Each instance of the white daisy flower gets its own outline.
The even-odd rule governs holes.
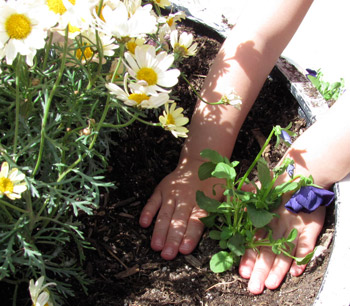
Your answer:
[[[158,23],[163,24],[164,24],[168,27],[169,31],[175,30],[176,28],[177,23],[183,19],[187,18],[185,12],[181,11],[179,11],[175,13],[171,13],[167,16],[163,16],[158,18]]]
[[[191,33],[183,32],[179,37],[177,29],[171,32],[170,38],[170,42],[174,52],[182,57],[186,57],[193,56],[196,54],[197,48],[198,43],[193,43],[193,36]]]
[[[10,1],[2,1],[0,8],[0,59],[6,57],[7,64],[11,65],[18,53],[26,57],[27,64],[31,66],[33,65],[33,59],[37,51],[45,46],[45,40],[47,36],[47,30],[56,23],[54,16],[48,12],[46,6],[42,5],[40,1],[34,1],[28,6],[25,1],[8,0]]]
[[[181,107],[176,109],[176,103],[171,103],[170,110],[169,107],[169,103],[165,104],[165,111],[163,112],[163,116],[159,116],[159,120],[162,125],[164,129],[170,131],[177,139],[177,137],[181,137],[185,138],[187,137],[188,129],[184,127],[189,121],[189,119],[182,114],[183,110]]]
[[[105,85],[109,89],[110,93],[117,96],[117,98],[121,100],[125,104],[129,106],[134,106],[146,109],[157,108],[163,105],[169,101],[169,97],[167,93],[160,93],[156,95],[152,95],[147,92],[147,88],[142,86],[138,84],[133,83],[129,84],[129,87],[131,92],[130,94],[125,85],[125,91],[115,84],[111,83]]]
[[[99,33],[98,37],[100,41],[97,43],[96,33],[92,28],[82,33],[81,38],[82,36],[82,43],[81,47],[75,50],[75,57],[82,61],[82,63],[91,62],[89,61],[95,62],[99,62],[99,56],[97,47],[99,44],[102,48],[103,57],[108,56],[113,56],[115,52],[115,49],[119,48],[119,44],[116,44],[115,39],[103,33]],[[103,58],[103,64],[107,61]]]
[[[135,50],[137,46],[141,46],[144,45],[146,40],[143,38],[130,38],[126,43],[125,45],[127,49],[130,53],[135,54]]]
[[[162,16],[158,18],[158,22],[161,26],[159,27],[158,36],[159,39],[161,43],[166,45],[168,40],[170,39],[170,35],[172,31],[176,29],[177,23],[178,22],[186,18],[186,14],[181,11],[174,14],[170,14],[166,17]]]
[[[144,6],[141,6],[141,1],[137,0],[133,2],[128,1],[126,2],[118,2],[113,9],[110,5],[106,5],[102,8],[101,13],[103,18],[99,18],[97,21],[100,30],[113,36],[118,39],[134,37],[142,37],[146,34],[151,34],[156,33],[157,27],[157,21],[152,10],[152,5],[148,4]]]
[[[59,23],[56,29],[61,35],[64,35],[66,27],[68,26],[69,38],[73,38],[80,34],[81,32],[90,28],[93,23],[93,17],[92,12],[96,5],[97,0],[46,0],[46,4],[50,11],[56,14]]]
[[[240,96],[236,94],[235,90],[233,89],[228,92],[228,93],[223,95],[220,101],[224,104],[233,106],[238,109],[240,110],[241,108],[242,101]]]
[[[21,198],[21,193],[22,193],[27,189],[27,185],[25,181],[24,180],[25,176],[24,174],[19,172],[18,168],[14,168],[9,171],[9,165],[7,162],[3,162],[1,166],[0,175],[0,197],[3,197],[5,194],[9,199],[13,200]]]
[[[153,0],[154,4],[155,2],[159,7],[164,8],[167,6],[170,6],[171,4],[172,3],[168,0]]]
[[[43,284],[44,280],[44,276],[41,276],[34,284],[34,280],[31,279],[29,283],[29,290],[33,306],[53,306],[52,299],[51,301],[49,290],[46,288],[49,286],[55,285],[57,284],[52,282],[44,285]]]
[[[179,69],[169,69],[173,63],[174,59],[174,56],[163,51],[157,54],[154,46],[148,45],[144,45],[135,47],[135,56],[128,52],[125,53],[126,65],[130,75],[138,81],[142,86],[148,86],[148,90],[153,94],[157,92],[164,92],[168,91],[162,87],[169,88],[175,85],[178,81],[178,77],[180,73]]]

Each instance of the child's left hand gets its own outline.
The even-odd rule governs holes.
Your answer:
[[[247,250],[241,260],[239,268],[239,272],[242,277],[249,279],[248,289],[251,293],[256,294],[262,293],[265,287],[269,289],[274,289],[278,288],[289,270],[292,276],[301,276],[307,265],[297,265],[294,260],[282,254],[278,255],[274,254],[269,247],[261,247],[259,255],[251,249]],[[274,238],[287,237],[291,230],[294,228],[298,230],[298,236],[293,243],[295,244],[294,253],[294,257],[303,257],[312,252],[316,244],[316,240],[322,229],[325,217],[325,207],[320,207],[311,214],[301,212],[297,214],[289,212],[282,204],[277,211],[280,217],[275,219],[269,224],[274,234]]]

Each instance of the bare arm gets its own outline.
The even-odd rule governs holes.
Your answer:
[[[350,171],[350,123],[348,119],[350,112],[350,93],[346,92],[322,118],[321,118],[298,138],[284,156],[292,158],[295,162],[295,175],[301,174],[305,176],[312,175],[316,184],[324,188],[328,188],[334,183],[345,177]],[[251,292],[257,294],[261,293],[265,286],[270,289],[278,288],[289,268],[292,276],[298,276],[304,271],[305,265],[299,266],[289,258],[282,255],[275,256],[269,248],[262,248],[259,256],[251,250],[247,251],[241,262],[239,271],[242,276],[250,279],[248,287]],[[296,240],[295,257],[303,257],[312,251],[323,225],[325,213],[324,207],[320,207],[311,214],[301,213],[295,214],[287,211],[282,204],[278,211],[280,218],[274,219],[270,226],[275,234],[280,237],[285,236],[295,227],[298,231],[298,236]],[[288,180],[287,175],[279,177],[279,183]]]
[[[181,161],[186,161],[187,158],[199,158],[199,153],[205,148],[215,149],[224,155],[230,156],[239,130],[258,94],[263,84],[278,58],[294,34],[313,0],[269,0],[265,1],[255,0],[249,5],[250,9],[243,14],[225,42],[207,76],[202,92],[203,98],[209,101],[217,101],[228,91],[234,88],[241,97],[243,102],[241,112],[229,106],[211,106],[199,101],[191,121],[190,133],[182,152]]]
[[[350,122],[349,118],[350,112],[350,93],[347,91],[325,114],[300,137],[296,141],[287,153],[288,156],[296,161],[296,172],[307,176],[311,174],[314,179],[316,184],[327,189],[333,184],[346,176],[350,171]]]

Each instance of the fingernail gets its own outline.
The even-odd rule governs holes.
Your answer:
[[[262,287],[260,283],[261,282],[252,281],[254,282],[250,282],[249,287],[250,292],[254,294],[260,294],[262,291]]]
[[[149,221],[147,217],[142,217],[144,218],[140,218],[139,222],[141,226],[147,226]]]
[[[271,289],[276,287],[277,285],[277,279],[276,275],[270,274],[272,275],[269,275],[265,283],[267,287],[269,287]]]
[[[173,248],[169,247],[167,247],[162,251],[162,255],[165,255],[165,257],[170,257],[174,256],[175,252]]]
[[[160,248],[160,250],[163,246],[163,243],[161,239],[155,239],[152,244],[152,246],[156,248]]]
[[[291,275],[294,276],[300,276],[298,275],[302,274],[303,270],[303,267],[296,266],[298,267],[292,267],[290,271]]]
[[[250,269],[246,268],[242,268],[239,270],[240,272],[241,277],[245,278],[249,278],[250,276]]]
[[[191,250],[192,246],[189,241],[184,241],[181,245],[180,247],[181,251],[186,252]]]

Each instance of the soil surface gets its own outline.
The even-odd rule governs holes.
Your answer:
[[[115,182],[116,188],[103,193],[100,207],[90,216],[83,215],[80,217],[87,240],[95,250],[86,250],[85,271],[94,282],[90,287],[87,296],[77,285],[75,298],[70,298],[66,305],[105,306],[172,305],[311,305],[317,295],[328,261],[329,249],[310,264],[304,274],[297,278],[288,275],[278,290],[265,290],[262,295],[254,296],[247,291],[247,280],[241,278],[236,269],[220,274],[213,274],[209,268],[209,261],[218,244],[210,240],[205,232],[198,246],[192,254],[187,256],[179,255],[172,261],[164,261],[158,253],[149,248],[153,226],[145,230],[139,226],[138,219],[143,206],[161,179],[176,167],[183,140],[174,138],[170,133],[158,128],[151,127],[136,123],[114,136],[113,156],[110,160],[108,176],[109,180]],[[231,159],[240,161],[238,171],[244,172],[260,150],[259,141],[260,137],[267,137],[274,125],[287,126],[289,122],[293,122],[293,129],[299,136],[306,128],[306,123],[298,114],[298,105],[281,79],[276,68],[269,76],[241,130]],[[222,39],[214,33],[195,27],[194,34],[199,45],[198,55],[183,62],[181,69],[196,90],[200,91],[209,68],[222,43]],[[196,100],[195,95],[186,82],[181,79],[176,89],[179,103],[185,109],[185,113],[190,119]],[[332,237],[334,222],[334,209],[328,209],[326,224],[317,244],[329,244]],[[272,168],[283,155],[285,148],[274,149],[272,145],[266,155]]]
[[[93,216],[84,216],[80,219],[84,225],[87,239],[96,250],[87,252],[86,271],[95,282],[89,289],[88,296],[78,293],[77,299],[72,299],[69,305],[241,305],[311,305],[317,295],[328,260],[328,250],[316,260],[310,263],[305,273],[297,278],[288,275],[278,290],[265,290],[263,294],[255,296],[247,292],[247,281],[239,276],[236,268],[231,271],[220,274],[213,274],[209,268],[209,260],[217,245],[207,237],[206,231],[199,245],[193,253],[187,256],[179,255],[172,261],[165,261],[149,247],[153,228],[144,229],[139,226],[138,219],[142,208],[160,180],[176,167],[183,140],[174,138],[171,134],[162,130],[135,123],[121,134],[115,135],[116,143],[110,163],[109,179],[115,182],[117,188],[104,194],[100,207]],[[293,122],[293,129],[299,135],[306,129],[306,123],[298,114],[298,105],[279,76],[277,69],[273,69],[241,130],[231,159],[240,161],[240,168],[243,172],[255,157],[260,148],[256,134],[267,137],[273,125],[287,126],[289,122]],[[199,51],[196,57],[185,60],[181,68],[195,88],[199,91],[210,66],[221,45],[222,39],[214,34],[196,29],[194,34],[199,45]],[[176,91],[187,116],[191,116],[197,98],[182,79],[177,86]],[[329,244],[333,231],[334,210],[328,209],[326,224],[318,244]],[[272,145],[267,157],[272,167],[282,156],[285,148],[275,150]]]

